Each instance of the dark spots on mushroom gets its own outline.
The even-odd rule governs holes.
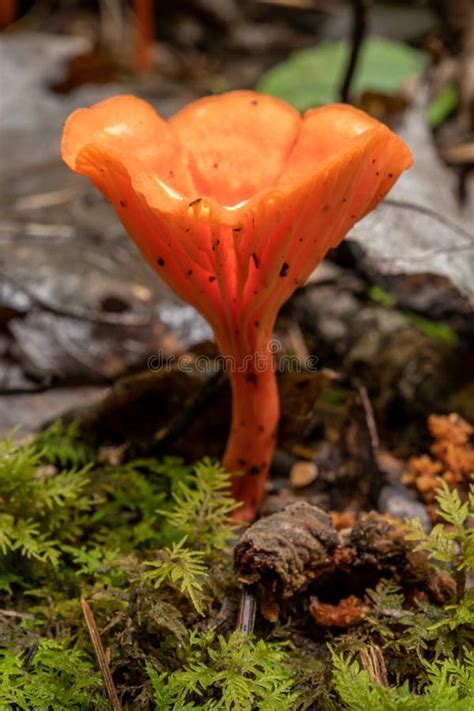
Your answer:
[[[289,269],[289,264],[286,262],[284,262],[281,268],[279,275],[281,277],[286,277]]]
[[[256,269],[259,269],[260,264],[260,260],[258,256],[257,256],[255,252],[253,252],[252,255],[251,255]]]
[[[191,207],[199,203],[202,199],[201,197],[200,197],[193,200],[189,203],[189,207]]]
[[[232,231],[237,233],[241,231],[242,230],[242,226],[236,226],[238,227],[234,227],[233,226]]]
[[[258,381],[258,377],[256,373],[251,371],[250,371],[245,374],[245,380],[253,385],[257,385]]]
[[[296,277],[295,279],[294,277],[293,282],[296,286],[299,286],[300,283],[298,279]]]
[[[213,168],[216,169],[218,168],[218,162],[214,162],[213,164]]]
[[[156,263],[161,267],[164,267],[165,263],[165,260],[161,257],[160,257],[156,259]]]
[[[376,163],[376,159],[374,159],[376,158],[372,159],[372,164],[375,164]]]
[[[356,215],[355,214],[351,214],[350,218],[352,219],[356,219]]]
[[[212,251],[216,251],[216,247],[220,244],[220,240],[218,239],[217,238],[212,246]]]
[[[346,203],[347,201],[348,200],[344,197],[342,200],[343,203]]]
[[[247,473],[253,476],[257,476],[259,475],[261,471],[261,467],[257,465],[252,465],[254,466],[249,467],[247,471],[249,472]]]
[[[168,174],[168,175],[170,178],[174,178],[174,171],[170,170]]]
[[[250,102],[251,105],[256,106],[258,105],[258,100],[256,99],[252,99]]]
[[[259,431],[257,432],[264,433],[265,431],[265,429],[263,425],[258,425],[257,430]]]
[[[255,320],[254,323],[255,327],[257,327],[258,328],[260,324],[261,323],[257,320]]]
[[[375,175],[376,173],[376,176],[378,176],[380,175],[380,171],[376,171]]]
[[[258,294],[258,290],[254,290],[253,294],[254,292],[254,295],[256,295]]]
[[[235,329],[235,333],[237,336],[240,335],[240,329]]]
[[[299,240],[299,242],[303,242],[304,241],[302,237],[300,237]]]
[[[191,276],[193,273],[193,272],[190,268],[187,273],[187,276]]]
[[[99,169],[101,173],[104,173],[105,171],[105,169],[101,168]]]
[[[192,228],[187,228],[186,227],[185,232],[189,233],[191,229]]]
[[[209,276],[208,281],[209,279],[209,283],[213,283],[216,279],[216,276]]]
[[[329,205],[324,205],[323,210],[323,212],[327,213],[329,211],[330,207]]]
[[[171,247],[171,242],[168,242],[168,247]]]
[[[123,208],[127,207],[126,206],[126,202],[124,200],[120,200],[120,206]]]
[[[237,461],[239,466],[246,467],[247,465],[247,461],[245,459],[241,458],[240,457]]]
[[[389,173],[388,176],[389,178],[393,178],[393,173]]]

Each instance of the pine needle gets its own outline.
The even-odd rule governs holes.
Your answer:
[[[85,599],[81,597],[81,605],[82,609],[88,629],[89,634],[95,651],[106,689],[114,711],[122,711],[122,707],[114,684],[108,662],[100,637],[99,633],[91,608]]]

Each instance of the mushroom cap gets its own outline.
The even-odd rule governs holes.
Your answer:
[[[137,187],[150,190],[146,197],[158,208],[160,199],[170,195],[170,190],[183,197],[207,197],[235,212],[236,206],[252,198],[258,200],[265,189],[279,187],[285,194],[295,185],[316,174],[332,168],[326,161],[337,160],[342,168],[361,142],[367,143],[376,133],[384,137],[387,149],[392,148],[391,176],[373,171],[387,180],[380,181],[385,189],[389,189],[400,172],[411,165],[412,157],[406,145],[385,126],[358,109],[345,104],[336,104],[309,110],[302,116],[284,101],[250,91],[236,91],[221,95],[202,98],[189,104],[168,121],[163,120],[150,104],[134,96],[116,96],[105,100],[88,109],[77,109],[66,121],[62,142],[62,156],[72,170],[92,177],[94,157],[89,149],[94,147],[105,155],[117,156]]]
[[[61,155],[72,170],[89,178],[114,206],[124,226],[140,248],[146,259],[176,292],[199,309],[216,330],[223,319],[232,320],[252,304],[253,313],[275,311],[318,264],[329,249],[337,244],[354,224],[378,204],[412,161],[411,153],[402,140],[381,123],[349,105],[336,104],[307,111],[303,116],[279,99],[249,91],[238,91],[196,100],[165,122],[148,103],[132,96],[115,96],[87,109],[76,110],[65,123]]]

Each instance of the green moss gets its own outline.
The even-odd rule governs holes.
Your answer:
[[[15,654],[9,650],[0,651],[0,711],[20,710],[25,711],[93,711],[107,711],[110,707],[103,695],[100,675],[95,670],[93,662],[82,652],[68,649],[54,641],[43,639],[29,653]]]
[[[157,674],[153,669],[149,669],[157,709],[168,710],[177,709],[230,710],[251,711],[256,708],[264,711],[290,711],[300,694],[294,689],[288,663],[288,655],[280,644],[256,641],[239,632],[233,633],[226,639],[211,632],[203,635],[190,635],[188,642],[187,659],[182,669],[171,673]]]
[[[454,330],[444,323],[422,317],[412,311],[400,310],[410,320],[413,325],[426,335],[450,344],[459,344],[459,339]],[[370,299],[388,308],[396,308],[398,302],[394,295],[389,292],[378,285],[372,285],[369,289],[368,294]]]
[[[473,498],[463,503],[455,492],[442,488],[437,499],[442,522],[428,535],[414,522],[409,534],[443,572],[457,579],[452,598],[445,606],[409,600],[389,581],[382,581],[374,591],[367,591],[368,613],[359,625],[336,634],[320,629],[307,636],[308,611],[302,606],[284,609],[280,626],[258,628],[259,640],[232,633],[239,595],[232,571],[230,512],[236,507],[229,495],[229,475],[208,458],[191,468],[178,459],[136,459],[117,466],[103,465],[92,444],[81,441],[78,428],[56,425],[36,439],[18,443],[11,437],[0,443],[0,608],[13,612],[1,619],[0,710],[110,709],[81,611],[80,596],[88,598],[110,660],[112,672],[124,709],[283,709],[360,709],[362,700],[366,709],[465,708],[472,689],[472,630],[474,626],[474,598],[466,588],[467,571],[473,567]],[[386,666],[388,687],[373,679],[365,665],[365,650],[378,648]]]
[[[387,307],[392,308],[396,306],[397,302],[396,298],[389,292],[378,285],[372,285],[369,290],[368,294],[371,299],[376,302]]]
[[[459,341],[457,334],[446,324],[421,317],[413,312],[406,312],[406,314],[414,325],[421,331],[427,335],[450,344],[457,344]]]

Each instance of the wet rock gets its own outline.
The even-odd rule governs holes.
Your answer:
[[[343,368],[349,376],[356,377],[365,384],[375,410],[377,422],[381,428],[387,427],[389,437],[392,422],[396,424],[397,433],[407,423],[423,423],[429,413],[453,407],[454,401],[464,406],[461,413],[469,417],[473,402],[466,391],[464,398],[459,397],[466,389],[466,383],[472,382],[472,360],[469,343],[448,335],[444,338],[436,335],[436,328],[422,327],[411,314],[376,303],[338,283],[316,284],[308,287],[294,297],[290,305],[293,317],[298,321],[307,339],[310,350],[317,355],[322,366]]]
[[[56,206],[56,219],[63,217],[63,222],[75,221],[79,233],[73,238],[44,235],[33,239],[25,234],[25,222],[18,222],[16,234],[11,233],[4,239],[8,246],[0,258],[0,299],[0,313],[4,314],[10,339],[9,354],[30,378],[42,382],[46,377],[62,383],[93,383],[109,381],[131,371],[144,368],[150,356],[158,356],[162,360],[208,335],[209,329],[195,311],[175,297],[145,264],[110,213],[102,213],[94,199],[90,207],[97,217],[96,228],[105,227],[100,238],[87,222],[87,205],[77,196],[61,206]],[[47,227],[52,231],[55,224],[51,215]],[[76,216],[69,214],[74,204]]]
[[[426,91],[419,91],[411,107],[404,113],[401,126],[396,129],[414,152],[414,165],[395,186],[389,197],[350,231],[349,238],[358,242],[375,271],[382,274],[432,274],[444,277],[473,304],[474,300],[474,289],[472,277],[474,254],[472,235],[472,209],[468,205],[464,211],[456,204],[453,187],[455,174],[442,163],[438,155],[425,117]]]
[[[431,530],[431,521],[427,509],[416,497],[410,490],[402,485],[387,485],[381,488],[378,501],[380,513],[385,513],[399,520],[411,520],[415,518],[419,519],[425,531]]]
[[[399,308],[407,309],[439,322],[447,323],[459,334],[468,336],[472,335],[474,328],[472,316],[472,306],[468,298],[455,289],[448,279],[442,276],[424,273],[413,275],[381,275],[374,269],[372,264],[364,257],[362,251],[357,249],[357,268],[373,282],[378,284],[392,295]]]
[[[11,394],[7,396],[0,396],[0,437],[5,437],[14,427],[21,426],[20,435],[37,431],[49,423],[63,416],[65,412],[73,411],[90,406],[103,398],[107,388],[99,386],[82,386],[78,387],[55,388],[44,392],[26,394]]]

